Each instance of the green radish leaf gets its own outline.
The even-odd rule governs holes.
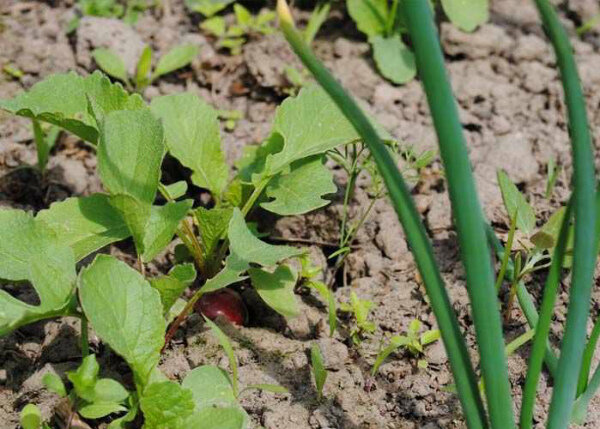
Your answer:
[[[108,378],[102,378],[97,381],[94,388],[94,402],[105,403],[115,402],[116,403],[123,403],[129,396],[129,392],[116,380]]]
[[[276,264],[281,260],[300,255],[303,250],[288,246],[280,246],[267,244],[254,236],[247,226],[240,210],[235,208],[229,225],[228,236],[230,243],[230,250],[234,253],[241,259],[247,262],[259,264],[265,266],[272,266]]]
[[[190,418],[186,422],[185,428],[219,429],[246,429],[248,426],[248,421],[249,419],[247,414],[240,406],[232,406],[223,408],[213,407],[207,407],[203,408],[197,412]]]
[[[388,10],[388,0],[348,0],[346,1],[348,12],[349,14],[356,24],[359,30],[368,36],[383,35],[386,31],[389,11]]]
[[[122,240],[130,236],[129,229],[120,214],[110,203],[109,196],[104,194],[93,194],[87,197],[77,197],[69,198],[61,202],[53,203],[50,208],[39,212],[35,219],[42,222],[55,232],[59,242],[72,248],[77,261],[111,243]]]
[[[198,12],[202,14],[207,17],[210,17],[225,8],[236,0],[185,0],[186,6],[193,11]]]
[[[192,393],[189,389],[181,387],[178,383],[171,381],[163,381],[165,382],[152,383],[146,387],[140,400],[140,407],[144,414],[144,429],[183,429],[190,426],[184,425],[184,422],[193,414],[195,406]]]
[[[221,239],[225,238],[229,223],[233,214],[233,208],[219,208],[207,209],[203,207],[200,207],[194,211],[196,217],[201,236],[202,243],[206,254],[211,256],[215,250],[217,245]]]
[[[205,20],[200,24],[200,28],[213,35],[217,37],[223,37],[226,33],[226,26],[225,19],[220,16],[215,16]]]
[[[536,222],[535,214],[532,208],[513,182],[510,179],[504,171],[498,171],[498,181],[501,191],[505,207],[510,218],[512,219],[516,214],[517,218],[516,222],[517,228],[529,236],[534,230]]]
[[[291,318],[296,317],[299,313],[294,290],[297,280],[297,273],[286,265],[279,265],[273,273],[259,268],[251,268],[248,270],[253,286],[262,299],[272,308],[286,318]]]
[[[163,191],[167,194],[170,199],[175,200],[185,195],[188,189],[187,182],[182,180],[169,185],[163,185]]]
[[[126,67],[122,59],[114,52],[108,49],[101,48],[99,49],[95,49],[92,53],[93,58],[102,71],[111,76],[124,82],[128,82],[128,75]]]
[[[79,281],[79,295],[84,312],[99,337],[127,362],[133,371],[136,382],[139,386],[145,385],[151,372],[159,361],[161,349],[164,343],[165,325],[159,293],[136,271],[123,262],[106,255],[98,255],[92,264],[82,271]]]
[[[161,57],[154,71],[152,79],[154,79],[184,67],[191,63],[199,54],[199,50],[198,46],[190,44],[185,45],[180,45],[175,47]]]
[[[0,108],[8,111],[14,114],[50,123],[62,128],[91,143],[96,143],[98,139],[98,127],[95,120],[88,112],[88,97],[94,100],[98,108],[105,114],[117,110],[134,110],[143,108],[145,104],[142,98],[138,94],[130,95],[118,84],[114,84],[104,75],[100,71],[86,77],[80,76],[73,72],[65,74],[55,74],[36,84],[29,91],[21,93],[11,100],[0,100]]]
[[[57,374],[51,373],[47,373],[43,376],[42,381],[43,385],[50,391],[57,394],[61,397],[66,397],[67,393],[66,388],[61,378]]]
[[[187,374],[182,383],[183,387],[191,390],[197,410],[211,406],[225,406],[237,404],[232,384],[229,375],[222,369],[218,367],[209,365],[204,365],[194,369]]]
[[[163,314],[167,314],[184,291],[195,279],[197,274],[193,264],[189,263],[188,264],[176,265],[167,275],[156,278],[150,280],[151,285],[159,292],[163,309]]]
[[[234,397],[237,397],[238,393],[238,367],[237,362],[232,345],[227,335],[213,322],[209,318],[204,317],[205,321],[210,328],[214,336],[218,339],[226,354],[228,358],[231,372],[232,372],[231,383]]]
[[[109,200],[112,207],[119,213],[127,227],[134,241],[138,255],[143,255],[145,248],[144,238],[146,234],[146,227],[152,214],[152,204],[141,201],[132,196],[128,195],[119,194],[117,195],[111,195]]]
[[[164,154],[164,140],[162,127],[160,121],[153,116],[148,108],[141,110],[126,110],[109,113],[102,122],[100,129],[100,142],[98,146],[98,163],[99,173],[104,186],[112,194],[120,194],[129,195],[144,203],[151,204],[154,200],[159,182],[161,165]]]
[[[489,17],[489,4],[488,0],[440,0],[444,11],[452,23],[463,31],[472,32],[480,25],[488,21]]]
[[[213,292],[248,278],[241,275],[247,271],[250,266],[248,263],[232,252],[227,258],[225,262],[225,267],[218,273],[204,284],[200,290],[203,293]]]
[[[67,377],[72,384],[77,395],[79,397],[89,402],[93,402],[95,399],[95,388],[98,378],[99,371],[100,369],[96,359],[95,355],[91,354],[83,359],[81,365],[74,371],[67,371]]]
[[[108,402],[98,402],[84,405],[78,408],[78,413],[83,417],[87,419],[97,419],[102,418],[114,413],[124,412],[128,410],[122,405],[118,403]]]
[[[73,295],[76,277],[75,268],[75,259],[71,249],[57,242],[55,235],[47,226],[40,222],[36,222],[32,216],[22,210],[0,210],[0,278],[13,281],[30,281],[36,291],[40,302],[37,306],[24,303],[13,297],[5,291],[0,290],[0,337],[23,325],[46,318],[69,314],[73,309]]]
[[[228,178],[228,169],[221,147],[217,112],[209,105],[194,94],[177,94],[154,98],[151,104],[151,108],[154,114],[162,120],[165,131],[166,142],[169,152],[185,166],[192,170],[192,180],[197,186],[208,189],[219,199],[226,186]]]
[[[333,336],[337,328],[336,303],[335,296],[325,283],[317,281],[309,281],[307,285],[312,288],[316,289],[321,296],[328,304],[328,319],[330,330],[329,336]]]
[[[416,67],[414,54],[411,51],[403,42],[400,35],[396,34],[387,38],[380,36],[374,36],[369,39],[373,49],[373,57],[381,74],[395,84],[403,84],[412,80],[416,75]]]
[[[311,361],[316,388],[317,390],[318,398],[322,398],[323,394],[323,388],[327,378],[328,374],[325,368],[322,355],[319,347],[316,343],[311,346]]]
[[[304,158],[292,164],[290,173],[277,176],[268,184],[266,195],[274,200],[260,204],[264,209],[280,215],[294,215],[303,214],[327,205],[330,201],[323,199],[323,195],[336,192],[337,188],[333,181],[333,174],[324,164],[321,156]]]
[[[23,429],[39,429],[42,424],[42,417],[40,409],[36,405],[32,404],[27,404],[22,410],[20,414],[20,424]]]
[[[150,46],[146,45],[138,61],[136,68],[136,87],[142,87],[148,84],[151,67],[152,52]]]
[[[241,4],[235,3],[233,7],[234,9],[234,13],[236,18],[237,24],[243,27],[248,27],[252,25],[253,19],[252,15],[249,10],[242,6]]]

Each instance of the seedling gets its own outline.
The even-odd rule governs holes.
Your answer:
[[[138,92],[140,92],[160,77],[166,75],[189,65],[197,56],[199,52],[199,48],[194,45],[180,45],[173,48],[159,59],[153,71],[151,70],[152,56],[152,52],[150,46],[146,46],[137,62],[136,71],[135,76],[129,76],[127,69],[123,61],[117,54],[110,50],[102,48],[94,50],[92,54],[96,63],[102,71],[115,78],[123,82],[130,90],[134,89]]]
[[[22,410],[20,414],[20,424],[23,429],[49,429],[49,426],[42,422],[42,417],[40,409],[36,405],[32,404],[27,404]]]
[[[243,113],[238,110],[218,110],[219,119],[225,122],[225,128],[229,131],[233,131],[235,128],[238,121],[243,118]]]
[[[24,75],[23,71],[16,67],[16,66],[10,64],[6,64],[2,67],[2,71],[7,75],[12,78],[16,80],[20,80]]]
[[[390,339],[390,343],[379,352],[371,371],[372,376],[376,375],[381,365],[388,356],[400,348],[404,348],[416,357],[422,356],[425,346],[437,341],[440,337],[440,330],[428,330],[421,334],[422,322],[415,318],[410,324],[406,335],[398,335],[394,336]],[[417,366],[422,369],[427,368],[428,362],[424,359],[419,358],[417,361]]]
[[[300,259],[302,269],[300,275],[300,282],[310,288],[314,289],[328,305],[328,313],[329,335],[332,336],[337,328],[336,301],[333,291],[324,283],[314,279],[322,271],[321,267],[314,267],[311,262],[307,254],[303,254]]]
[[[315,382],[317,394],[317,400],[321,401],[323,397],[323,390],[328,374],[328,373],[324,365],[322,354],[318,345],[316,343],[311,346],[311,365]]]
[[[217,47],[228,49],[231,55],[240,55],[243,44],[247,41],[248,37],[254,34],[260,34],[265,35],[274,33],[274,29],[270,24],[275,18],[275,13],[271,11],[264,11],[255,17],[244,7],[236,2],[234,9],[236,23],[227,27],[225,19],[221,16],[212,16],[201,23],[200,28],[212,35],[218,38]]]
[[[356,345],[360,344],[365,335],[373,333],[376,328],[375,324],[371,321],[368,321],[369,313],[374,304],[372,301],[359,299],[355,292],[351,292],[350,300],[350,304],[344,303],[340,304],[340,309],[342,312],[351,313],[354,319],[354,325],[351,330],[350,336],[354,344]]]
[[[136,23],[140,14],[149,8],[154,6],[160,2],[160,0],[126,0],[123,4],[117,0],[78,0],[77,5],[80,14],[84,16],[92,16],[108,18],[120,18],[125,22],[132,25]],[[77,15],[68,24],[66,33],[70,33],[78,27],[80,19]]]
[[[552,196],[558,175],[560,172],[560,167],[557,166],[554,160],[554,158],[550,158],[547,165],[547,180],[545,194],[545,198],[548,199]]]

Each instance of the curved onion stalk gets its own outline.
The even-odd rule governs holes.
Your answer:
[[[586,326],[589,314],[590,298],[596,256],[594,234],[595,228],[596,208],[594,202],[595,196],[594,161],[584,98],[569,40],[552,5],[546,0],[535,0],[546,31],[555,51],[564,89],[573,154],[573,181],[574,241],[572,279],[566,324],[561,347],[561,352],[552,397],[547,425],[548,429],[564,429],[568,426],[575,397],[586,337]]]
[[[395,163],[370,122],[359,107],[316,57],[305,43],[294,25],[286,0],[278,0],[277,10],[284,35],[298,56],[327,92],[352,124],[368,146],[384,180],[395,209],[404,229],[420,272],[435,315],[439,325],[452,370],[467,423],[470,429],[488,427],[487,420],[477,386],[477,382],[464,341],[433,255],[432,248],[409,192]]]
[[[428,0],[403,0],[402,6],[415,53],[418,70],[423,84],[438,137],[441,157],[444,163],[449,190],[461,252],[462,261],[465,269],[474,322],[481,360],[481,365],[492,428],[506,429],[515,428],[511,394],[500,315],[494,287],[493,272],[484,229],[484,223],[456,105],[445,71],[442,52],[439,43],[430,6]]]

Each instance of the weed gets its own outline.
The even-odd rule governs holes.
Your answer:
[[[328,374],[328,373],[324,365],[322,354],[319,347],[316,343],[311,346],[311,364],[313,375],[315,382],[317,394],[317,400],[321,401],[323,397],[323,390]]]
[[[350,332],[350,336],[354,344],[356,345],[360,344],[364,336],[372,333],[375,331],[376,327],[374,323],[368,320],[370,311],[374,304],[372,301],[359,299],[355,292],[351,292],[350,299],[350,304],[344,303],[340,304],[340,310],[343,312],[352,313],[354,320],[354,325]]]

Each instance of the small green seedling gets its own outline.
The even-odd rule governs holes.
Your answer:
[[[233,5],[236,21],[233,25],[227,26],[225,19],[221,16],[213,16],[207,19],[200,24],[200,28],[219,39],[217,45],[221,48],[228,49],[231,55],[240,55],[243,44],[254,34],[268,35],[273,33],[274,29],[271,24],[275,18],[275,13],[272,11],[263,11],[254,17],[246,8],[237,3]]]
[[[48,162],[50,152],[58,140],[61,131],[59,127],[46,124],[41,124],[37,119],[32,119],[32,123],[34,139],[36,146],[38,161],[38,169],[42,172],[45,170]]]
[[[235,0],[185,0],[186,6],[192,11],[200,13],[206,17],[211,17],[217,13],[224,9],[231,4],[235,2]]]
[[[159,59],[153,71],[152,70],[152,52],[150,46],[146,46],[138,60],[136,68],[136,72],[134,76],[129,76],[126,66],[121,58],[111,50],[102,48],[96,49],[92,52],[93,57],[99,68],[109,75],[125,83],[128,89],[140,92],[160,77],[187,66],[196,58],[199,52],[199,48],[195,45],[187,44],[183,44],[175,47],[168,52]]]
[[[355,324],[351,330],[350,336],[354,344],[356,345],[360,344],[365,335],[373,333],[376,328],[375,324],[371,321],[368,321],[369,313],[374,304],[372,301],[359,299],[355,292],[351,292],[350,300],[350,304],[344,303],[340,304],[340,309],[342,312],[351,313],[354,317]]]
[[[23,71],[21,70],[17,67],[13,65],[9,64],[5,64],[2,68],[2,71],[7,75],[12,78],[16,80],[21,80],[24,75]]]
[[[49,427],[42,421],[42,417],[40,409],[36,405],[32,404],[27,404],[22,410],[20,414],[20,424],[23,429],[49,429]]]
[[[131,25],[133,25],[138,21],[139,15],[145,11],[150,7],[156,6],[161,0],[127,0],[123,2],[116,0],[78,0],[77,5],[79,14],[85,16],[91,16],[107,18],[118,18]],[[67,24],[67,34],[71,33],[79,26],[80,16],[76,16]]]
[[[333,336],[337,327],[336,303],[333,291],[324,283],[315,279],[316,276],[322,271],[321,267],[317,267],[313,266],[307,253],[300,257],[301,267],[300,282],[310,288],[316,290],[323,300],[327,302],[328,310],[329,335]]]
[[[428,330],[421,334],[422,322],[415,318],[410,324],[406,335],[401,335],[393,336],[390,340],[390,344],[388,345],[379,352],[371,371],[372,376],[376,375],[381,365],[388,356],[400,348],[404,348],[414,356],[418,357],[422,355],[425,346],[437,341],[440,337],[440,331],[436,329],[434,330]],[[427,368],[428,364],[426,360],[419,358],[417,361],[417,366],[422,369]]]
[[[318,345],[316,343],[311,346],[311,364],[313,375],[315,382],[317,394],[317,400],[321,401],[323,397],[323,390],[328,374],[328,373],[325,367],[321,351]]]
[[[225,129],[229,131],[233,131],[235,129],[237,122],[244,117],[243,113],[239,110],[224,110],[222,109],[217,112],[220,120],[224,121],[225,125]]]
[[[552,196],[557,179],[560,172],[560,167],[556,165],[554,158],[550,158],[547,165],[547,178],[545,194],[545,198],[548,199]]]

